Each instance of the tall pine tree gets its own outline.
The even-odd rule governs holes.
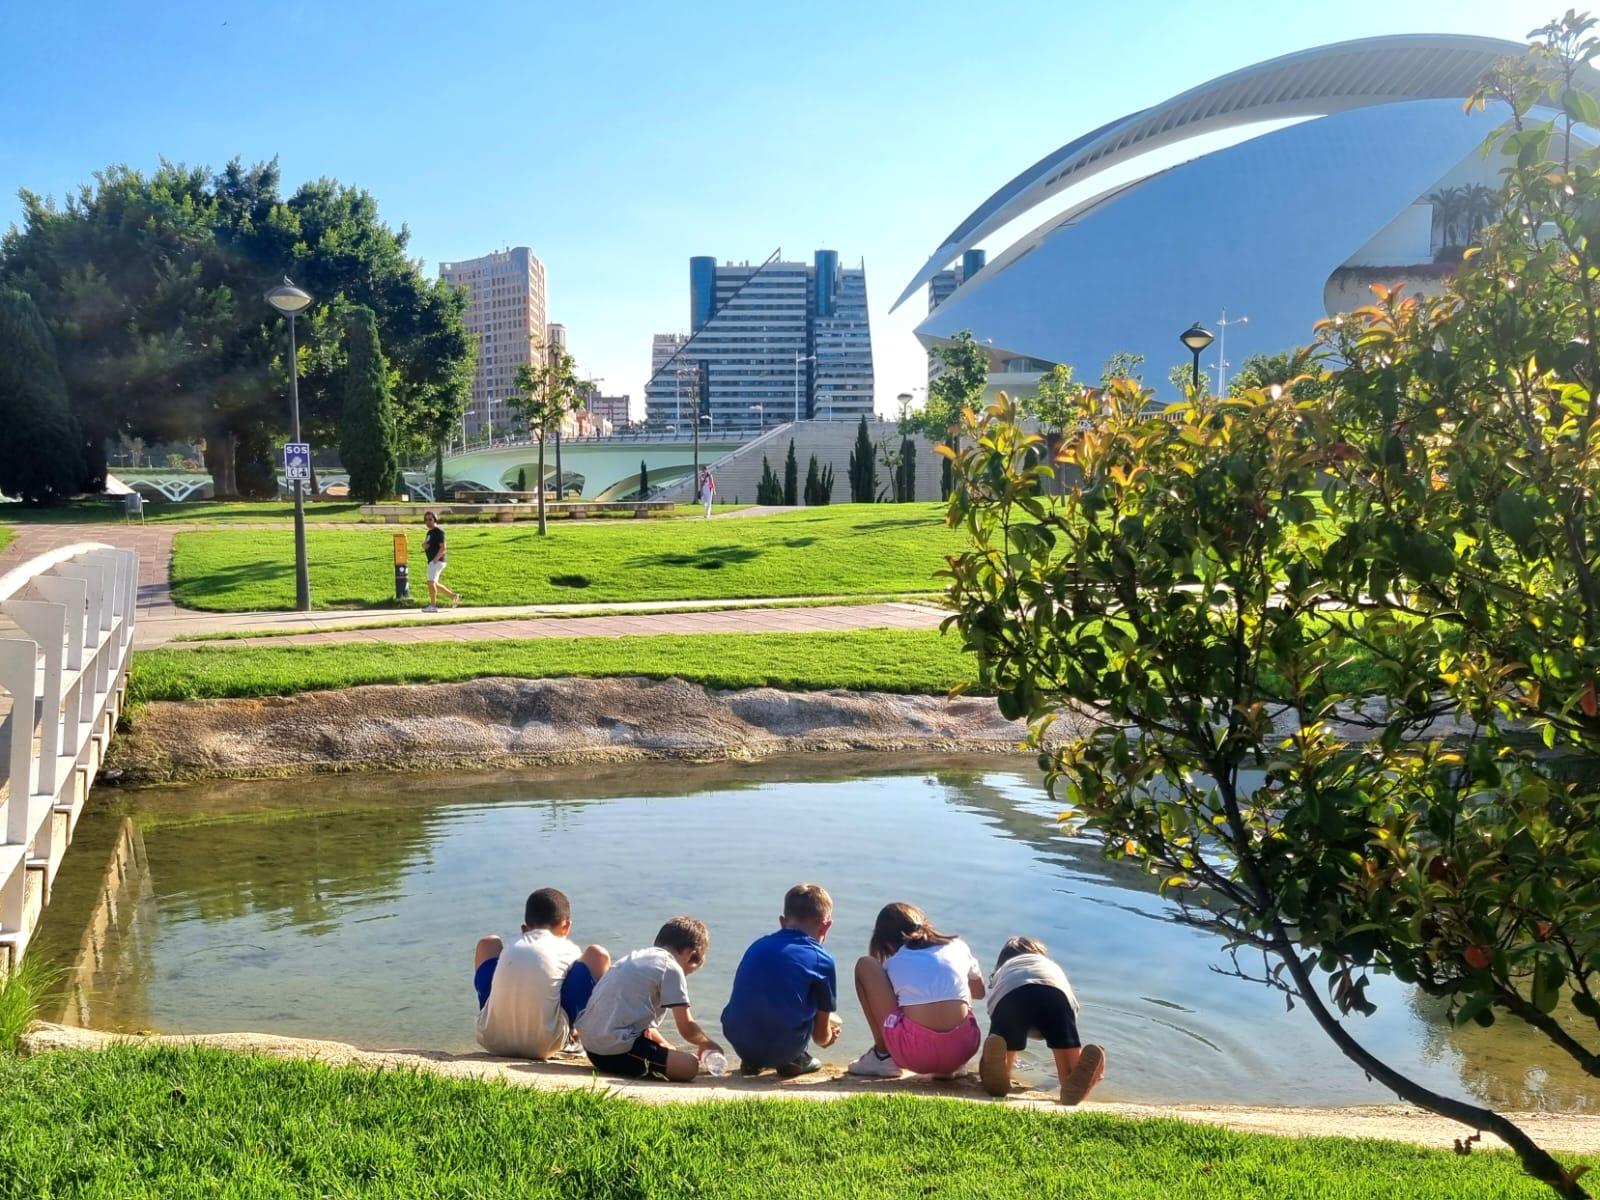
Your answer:
[[[867,422],[864,415],[860,420],[855,446],[851,453],[849,463],[849,474],[852,503],[870,503],[877,499],[878,483],[876,454],[868,432]]]
[[[68,411],[66,391],[52,338],[33,300],[21,291],[0,289],[0,424],[6,435],[0,439],[0,492],[34,505],[60,502],[76,492],[84,470],[78,432]]]
[[[810,457],[803,492],[803,496],[806,506],[816,506],[820,503],[819,496],[820,482],[818,462],[814,453]]]
[[[790,438],[785,465],[782,497],[784,505],[793,507],[800,504],[798,467],[794,440]]]
[[[399,472],[398,440],[395,417],[389,391],[388,369],[380,344],[374,312],[364,306],[354,306],[346,316],[346,338],[347,360],[339,447],[342,464],[349,474],[350,496],[364,503],[375,503],[389,493]]]

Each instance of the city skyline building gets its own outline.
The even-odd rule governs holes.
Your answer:
[[[586,405],[587,409],[595,418],[609,422],[613,430],[620,430],[631,423],[630,409],[632,397],[628,394],[614,395],[603,395],[596,389],[589,394]]]
[[[969,249],[963,253],[961,259],[949,268],[940,271],[928,281],[928,311],[930,315],[964,283],[973,278],[986,264],[986,251],[979,249]],[[941,371],[940,361],[930,352],[928,356],[928,379],[930,383]]]
[[[516,246],[473,259],[440,263],[439,277],[451,286],[468,292],[465,325],[477,341],[477,354],[470,401],[462,422],[463,437],[470,438],[485,434],[492,436],[497,425],[506,428],[505,400],[514,388],[516,369],[532,361],[535,346],[548,339],[545,265],[527,246]]]
[[[841,268],[836,251],[818,250],[810,262],[781,261],[777,253],[761,264],[725,262],[704,255],[690,259],[690,333],[654,335],[650,381],[646,387],[646,417],[652,424],[677,426],[699,419],[709,431],[754,428],[807,418],[853,421],[873,410],[873,368],[864,266]]]

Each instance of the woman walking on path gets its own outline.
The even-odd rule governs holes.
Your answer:
[[[427,530],[424,546],[429,603],[421,610],[426,613],[435,613],[439,612],[437,604],[438,594],[441,590],[451,597],[452,607],[459,605],[461,595],[442,583],[441,577],[446,565],[445,534],[432,510],[425,512],[423,520]]]
[[[715,482],[711,471],[708,467],[702,469],[699,482],[698,493],[704,507],[705,517],[709,519],[712,515],[712,511],[715,493]]]

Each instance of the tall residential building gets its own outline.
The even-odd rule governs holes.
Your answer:
[[[452,286],[465,289],[470,297],[465,316],[467,329],[478,338],[477,363],[470,404],[462,422],[468,438],[509,429],[505,401],[514,388],[516,369],[530,362],[535,346],[547,338],[545,265],[526,247],[515,247],[471,260],[440,263],[440,277]]]
[[[587,398],[587,410],[598,419],[610,422],[612,429],[619,430],[630,424],[630,398],[628,394],[604,396],[596,389]]]
[[[656,334],[652,348],[652,376],[646,388],[647,416],[655,424],[683,424],[700,416],[708,430],[745,429],[808,418],[850,421],[872,413],[873,374],[864,267],[840,268],[836,251],[818,250],[812,262],[718,263],[711,257],[690,259],[690,334]]]

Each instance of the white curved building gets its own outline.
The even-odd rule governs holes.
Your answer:
[[[1249,316],[1249,324],[1229,330],[1228,357],[1236,364],[1252,353],[1278,351],[1307,342],[1318,319],[1369,302],[1371,283],[1434,280],[1449,272],[1450,244],[1461,239],[1435,197],[1500,186],[1499,163],[1478,153],[1487,135],[1509,115],[1502,105],[1466,114],[1463,102],[1497,60],[1526,52],[1519,44],[1480,37],[1420,35],[1364,39],[1291,54],[1227,75],[1072,140],[1008,182],[947,235],[896,303],[929,284],[932,310],[915,333],[929,347],[969,329],[992,353],[995,385],[1025,392],[1050,363],[1065,362],[1091,381],[1110,355],[1122,350],[1146,356],[1146,382],[1164,387],[1169,366],[1190,361],[1177,335],[1196,320],[1215,330],[1222,312]],[[1048,205],[1049,218],[974,269],[979,244]],[[1200,138],[1215,143],[1230,133],[1244,138],[1171,166],[1173,148]],[[1164,161],[1145,167],[1139,160],[1163,150]],[[1587,87],[1600,96],[1600,74],[1591,73]],[[1202,362],[1217,367],[1217,345]]]

